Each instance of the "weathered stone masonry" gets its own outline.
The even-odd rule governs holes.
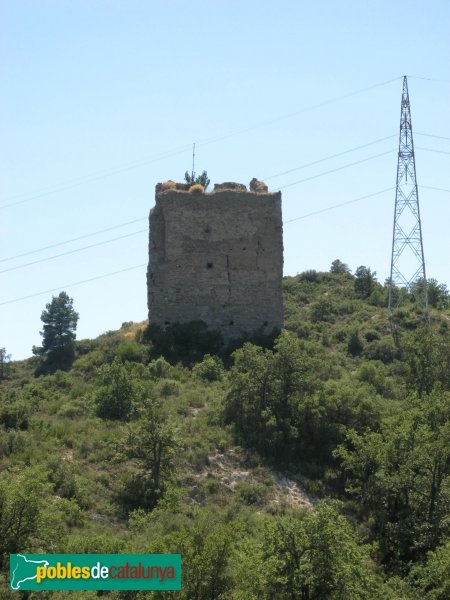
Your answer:
[[[163,326],[201,319],[212,329],[220,329],[227,341],[245,331],[252,331],[262,327],[267,333],[274,327],[280,328],[283,322],[282,291],[283,252],[281,206],[281,194],[246,191],[245,186],[223,184],[210,193],[194,193],[181,189],[165,189],[157,186],[155,207],[150,211],[149,267],[147,272],[149,317],[150,322]]]

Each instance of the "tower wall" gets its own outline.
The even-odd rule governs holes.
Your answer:
[[[209,193],[190,193],[184,190],[171,189],[156,192],[156,203],[150,214],[149,266],[147,272],[149,321],[161,326],[203,319],[211,329],[220,329],[226,340],[260,328],[269,333],[273,327],[281,328],[283,320],[282,295],[283,249],[282,235],[281,194],[222,189]]]

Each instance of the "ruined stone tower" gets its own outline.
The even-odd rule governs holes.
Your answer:
[[[242,184],[219,184],[212,193],[189,192],[184,185],[171,182],[156,185],[155,207],[150,211],[149,265],[147,274],[149,321],[164,327],[171,324],[199,320],[205,321],[210,329],[220,329],[226,341],[261,328],[268,334],[274,327],[281,328],[283,320],[282,295],[283,245],[282,238],[281,193],[267,193],[267,186],[253,180],[250,192]]]

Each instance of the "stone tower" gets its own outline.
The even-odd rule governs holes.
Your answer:
[[[283,252],[281,206],[281,193],[268,193],[265,185],[253,179],[249,192],[244,185],[232,183],[216,185],[212,193],[190,192],[185,185],[171,182],[156,185],[155,205],[150,212],[149,264],[147,273],[149,321],[163,327],[171,324],[199,320],[204,320],[210,329],[220,329],[226,341],[261,328],[266,334],[283,325],[282,292]]]

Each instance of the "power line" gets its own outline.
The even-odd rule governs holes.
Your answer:
[[[411,78],[421,80],[436,82],[445,83],[450,83],[450,80],[444,79],[440,79],[425,77],[420,76],[408,75],[408,78]]]
[[[298,115],[339,101],[389,84],[402,78],[404,76],[399,76],[385,81],[338,96],[304,108],[270,120],[264,121],[249,127],[238,130],[229,134],[226,134],[217,138],[213,138],[208,141],[201,142],[201,145],[205,145],[226,139],[233,136],[252,131],[259,128],[268,126],[273,124],[293,117]]]
[[[192,146],[186,144],[169,152],[150,159],[138,160],[128,163],[123,166],[113,167],[109,169],[76,178],[63,183],[55,189],[35,193],[31,192],[31,197],[7,204],[0,205],[0,209],[8,208],[63,191],[120,173],[183,153]],[[395,78],[374,84],[321,102],[275,118],[270,120],[260,122],[248,127],[244,128],[222,135],[200,141],[196,146],[203,146],[222,141],[231,137],[252,131],[293,117],[298,115],[333,103],[389,84],[402,78],[396,76]],[[30,192],[9,197],[13,200],[20,197],[29,196]]]
[[[277,174],[266,177],[263,177],[263,181],[265,181],[297,171],[320,163],[331,159],[339,157],[344,155],[370,146],[385,140],[390,139],[397,136],[394,134],[359,146],[325,157],[302,165]]]
[[[90,237],[138,222],[147,220],[147,216],[130,221],[124,222],[108,228],[106,228],[54,244],[9,257],[0,259],[0,263],[30,255],[49,249]],[[148,232],[146,228],[126,235],[107,239],[107,240],[48,257],[6,269],[0,271],[0,274],[7,272],[12,271],[63,256],[75,253],[94,247],[99,246],[144,232]],[[331,171],[324,172],[303,180],[282,186],[280,189],[301,183],[354,165],[383,155],[382,154],[340,167]],[[389,188],[380,192],[349,201],[299,217],[300,220],[307,216],[311,216],[373,196],[393,188]],[[450,192],[448,189],[430,186],[420,185],[420,188],[430,189],[439,191]]]
[[[435,190],[438,191],[450,192],[450,189],[443,188],[431,186],[421,185],[417,186],[420,188]]]
[[[184,149],[152,159],[140,162],[139,164],[134,164],[119,168],[105,174],[93,176],[86,176],[82,177],[70,184],[59,187],[50,191],[40,193],[29,198],[8,204],[0,205],[0,210],[18,205],[63,191],[69,190],[84,184],[103,179],[110,176],[137,168],[141,166],[145,166],[151,163],[156,162],[165,158],[169,158],[185,152],[185,147]]]
[[[102,229],[53,244],[8,257],[0,259],[0,263],[31,255],[46,250],[100,234],[141,221],[145,220],[149,217],[142,217],[142,218],[124,222],[111,227]],[[311,163],[271,176],[272,178],[317,164],[335,157],[360,149],[390,138],[394,136],[386,136],[385,138],[381,138],[372,142],[355,147],[337,154],[319,159]],[[328,171],[312,176],[316,178],[334,171]],[[339,170],[359,163],[357,162],[335,169]],[[361,162],[375,158],[380,155],[359,161]],[[0,274],[8,270],[13,270],[13,268],[0,271]],[[31,265],[35,263],[27,263]]]
[[[437,139],[450,140],[450,137],[446,137],[444,136],[431,134],[421,133],[416,132],[414,135],[417,136],[417,135],[422,136],[435,138]]]
[[[65,256],[72,254],[109,243],[130,237],[148,231],[147,229],[144,229],[133,232],[117,237],[106,240],[93,244],[69,251],[48,257],[40,259],[5,269],[1,270],[0,274],[16,270],[40,263],[55,259],[60,257]]]
[[[316,178],[336,172],[374,159],[391,153],[395,150],[390,150],[385,152],[351,163],[347,164],[325,172],[320,173],[316,175],[300,180],[295,181],[284,185],[277,188],[279,190],[306,182]]]
[[[140,218],[125,222],[106,228],[73,238],[43,247],[33,250],[32,250],[6,258],[0,259],[0,263],[10,261],[19,258],[37,253],[60,246],[65,245],[72,242],[77,241],[103,233],[110,231],[145,220],[149,217]]]
[[[53,244],[8,257],[0,259],[0,263],[5,262],[44,251],[50,249],[87,238],[133,224],[142,221],[147,220],[147,216],[129,221],[123,222],[107,228],[102,229]],[[66,255],[74,253],[97,246],[121,239],[147,230],[140,230],[130,234],[113,238],[94,244],[79,248],[74,250],[9,268],[0,271],[0,274],[6,272],[11,271]],[[265,178],[265,180],[287,174],[325,161],[369,146],[396,136],[394,135],[378,139],[373,141],[321,159],[312,162]],[[393,151],[389,151],[370,157],[327,171],[317,174],[308,178],[287,184],[277,189],[283,189],[295,185],[341,170],[384,155]],[[428,148],[417,147],[420,149],[436,152],[441,152],[441,151]],[[447,191],[441,188],[431,188],[429,189],[435,189]],[[430,134],[422,134],[432,137],[437,137]]]
[[[140,264],[117,271],[107,273],[73,283],[71,283],[54,288],[6,301],[0,302],[0,306],[17,302],[53,292],[58,290],[65,289],[111,276],[117,275],[121,273],[146,266],[147,263]],[[346,205],[355,202],[381,194],[387,191],[390,191],[394,188],[389,188],[384,190],[383,190],[358,198],[316,211],[284,222],[285,224],[302,219]]]
[[[391,187],[376,192],[334,205],[300,216],[283,222],[283,224],[286,224],[313,216],[335,209],[366,199],[385,193],[389,191],[393,191],[395,188]]]
[[[100,275],[84,280],[68,284],[51,289],[39,292],[22,297],[2,302],[0,302],[0,306],[17,302],[63,289],[65,289],[111,276],[113,276],[135,269],[147,266],[147,262],[137,265],[120,270]],[[326,212],[343,207],[352,203],[358,202],[394,190],[395,188],[391,187],[363,196],[334,205],[284,221],[284,225],[320,214]],[[421,185],[419,187],[441,191],[450,192],[450,189],[439,188]]]
[[[439,150],[435,149],[421,147],[419,146],[415,146],[415,149],[437,153],[444,154],[450,154],[450,152],[446,151]]]
[[[0,306],[17,302],[31,298],[50,293],[64,289],[67,289],[75,286],[94,281],[108,277],[116,275],[142,267],[147,266],[147,263],[143,263],[135,266],[125,268],[117,271],[111,272],[76,282],[64,285],[51,289],[6,301],[0,302]]]
[[[76,241],[90,237],[132,224],[146,220],[149,217],[144,217],[128,221],[106,228],[99,230],[80,236],[66,240],[60,242],[6,258],[0,259],[0,263],[9,261],[26,256],[67,244]],[[130,234],[109,239],[101,242],[76,249],[75,250],[42,259],[14,267],[6,269],[0,271],[0,274],[9,271],[17,269],[62,256],[73,253],[121,239],[148,230],[144,229]],[[341,169],[357,164],[366,160],[370,160],[382,155],[377,155],[374,157],[370,157],[349,165],[345,165],[334,170],[320,173],[310,178],[308,178],[282,187],[286,187],[316,178]],[[442,191],[450,191],[447,189],[421,185],[418,187]],[[314,162],[320,162],[328,159],[323,159]],[[334,207],[329,208],[324,210],[329,210]],[[310,213],[312,215],[318,213]],[[356,201],[352,200],[349,203]],[[366,198],[365,195],[362,199]]]

